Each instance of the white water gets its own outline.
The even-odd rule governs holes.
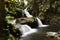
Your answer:
[[[37,32],[37,29],[31,29],[31,30],[23,34],[21,37],[24,37]]]
[[[37,31],[36,29],[33,29],[29,26],[25,24],[24,25],[20,24],[16,24],[16,27],[21,31],[22,35],[21,37],[24,37],[28,35]]]
[[[37,16],[36,19],[38,23],[38,25],[43,25],[41,21]]]
[[[17,25],[16,26],[16,28],[18,28],[22,34],[21,38],[22,37],[25,37],[32,34],[34,35],[35,32],[36,34],[38,29],[32,29],[29,25],[25,24],[16,23],[16,18],[14,21],[13,19],[13,24]],[[36,20],[38,24],[38,27],[47,27],[49,25],[43,25],[43,24],[39,18],[37,17],[36,16]],[[26,17],[32,17],[34,16],[30,15],[27,9],[27,8],[23,10],[22,9],[22,13],[26,15]]]
[[[29,26],[26,24],[24,24],[16,23],[16,19],[12,20],[9,20],[11,21],[9,22],[13,24],[17,26],[15,27],[18,28],[22,34],[21,38],[22,37],[24,37],[33,33],[37,32],[37,29],[33,29]]]
[[[18,1],[21,2],[21,0]]]
[[[31,29],[28,25],[24,24],[25,25],[17,24],[16,25],[17,27],[21,32],[23,34],[31,30]]]
[[[43,25],[42,21],[37,17],[36,16],[36,20],[38,24],[38,27],[47,27],[49,25]],[[23,16],[25,13],[26,17],[32,17],[34,16],[30,15],[27,9],[28,7],[26,9],[22,10]]]
[[[25,6],[29,3],[27,2],[29,1],[25,0],[24,1]]]
[[[21,3],[24,2],[24,5],[27,6],[28,5],[28,1],[26,0],[17,0]]]
[[[32,34],[37,33],[37,30],[39,29],[33,29],[29,26],[26,24],[24,24],[16,23],[16,19],[11,21],[11,22],[16,25],[16,28],[18,28],[22,34],[21,38],[22,37],[25,37]],[[36,19],[36,20],[40,28],[41,27],[47,27],[49,25],[43,25],[41,21],[37,16]]]
[[[22,24],[18,23],[20,22],[16,23],[16,19],[11,21],[13,21],[13,24],[17,25],[16,26],[16,28],[18,28],[22,34],[22,36],[21,36],[23,40],[36,40],[39,39],[40,40],[40,36],[41,38],[40,34],[41,36],[40,31],[42,30],[38,31],[38,29],[33,29],[29,26],[26,24]],[[48,25],[43,25],[41,21],[38,17],[36,17],[39,27],[46,27]],[[34,39],[34,37],[35,37],[35,38]],[[36,38],[37,38],[38,39],[36,39]]]
[[[47,27],[49,25],[43,25],[42,21],[37,17],[36,18],[38,25],[38,27]]]
[[[33,29],[29,26],[26,24],[22,24],[18,23],[16,24],[17,26],[16,27],[21,31],[22,35],[21,37],[26,37],[24,36],[30,35],[37,32],[38,29]],[[43,25],[41,21],[38,17],[36,17],[39,27],[47,27],[49,25]]]
[[[26,15],[26,17],[34,17],[31,15],[30,14],[27,9],[27,8],[23,10],[22,9],[22,13]]]

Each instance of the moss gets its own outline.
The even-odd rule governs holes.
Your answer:
[[[33,17],[29,18],[24,18],[26,17],[22,18],[18,18],[17,21],[21,23],[32,22],[34,22],[34,18]]]

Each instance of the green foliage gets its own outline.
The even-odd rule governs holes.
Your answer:
[[[60,16],[57,16],[60,15],[59,13],[60,13],[60,10],[59,10],[60,9],[60,5],[59,4],[60,4],[60,1],[57,1],[57,0],[33,0],[31,4],[32,6],[31,6],[32,14],[33,14],[33,16],[37,16],[44,21],[45,24],[50,24],[53,25],[51,22],[51,21],[53,21],[53,23],[56,23],[57,24],[58,21],[56,21],[58,17],[60,17]],[[54,19],[54,18],[56,18]],[[54,20],[54,21],[53,21]],[[46,23],[45,23],[46,22]]]
[[[1,5],[2,7],[0,7],[0,10],[2,9],[2,10],[4,10],[4,8],[5,8],[5,11],[2,12],[2,11],[0,11],[0,24],[1,26],[0,26],[0,38],[1,40],[16,40],[15,37],[12,34],[10,34],[9,26],[10,27],[9,24],[11,24],[12,25],[12,28],[15,33],[15,29],[17,29],[15,28],[15,25],[12,24],[11,19],[15,19],[18,16],[18,12],[19,12],[19,14],[22,13],[22,10],[25,9],[29,5],[30,7],[28,8],[28,11],[32,11],[30,12],[33,16],[35,16],[35,17],[37,16],[44,21],[45,24],[50,24],[50,25],[59,25],[60,26],[60,1],[59,0],[53,0],[51,1],[51,0],[28,0],[29,3],[28,5],[24,5],[24,2],[23,2],[24,0],[21,0],[21,2],[19,2],[19,0],[4,0],[4,2],[1,2],[2,0],[0,2]],[[5,7],[4,7],[4,5],[1,4],[1,3],[5,3]],[[19,11],[17,12],[17,11]],[[3,7],[4,7],[4,8]],[[30,19],[31,20],[31,19]],[[32,19],[33,20],[33,19]],[[4,31],[4,32],[3,31]],[[12,36],[11,35],[12,35]],[[4,38],[3,38],[4,37]]]

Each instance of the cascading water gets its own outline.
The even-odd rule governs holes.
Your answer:
[[[31,30],[31,29],[28,25],[24,24],[25,25],[17,24],[16,25],[17,27],[21,32],[23,34]]]
[[[28,0],[24,0],[24,5],[27,6],[24,10],[22,10],[22,13],[24,17],[24,13],[26,15],[26,17],[34,17],[32,15],[30,15],[30,13],[28,12],[28,10],[27,11],[28,7],[30,6],[28,5],[29,3],[28,3]],[[27,5],[28,5],[28,6]]]
[[[24,34],[21,36],[24,37],[30,34],[35,33],[37,32],[37,29],[32,29],[32,28],[30,28],[30,26],[24,26],[24,27],[22,26],[24,29],[23,31],[25,30],[25,32],[23,32]],[[43,25],[41,21],[38,17],[36,17],[36,20],[38,24],[38,27],[47,27],[48,25]],[[28,13],[29,13],[28,11],[27,8],[23,10],[22,10],[22,13],[26,15],[26,17],[34,17]],[[30,30],[27,31],[27,30],[25,30],[25,28],[28,29],[30,28]],[[25,27],[25,28],[24,27]],[[27,27],[27,28],[26,28]]]
[[[36,19],[37,23],[38,21],[38,25],[43,25],[41,21],[37,16]]]
[[[29,3],[27,2],[29,1],[25,0],[24,1],[25,6]]]
[[[17,25],[16,26],[16,28],[18,28],[22,34],[21,38],[22,37],[25,37],[23,39],[27,36],[33,34],[33,33],[37,33],[37,29],[33,29],[28,25],[26,24],[22,24],[18,22],[19,23],[15,23],[18,21],[15,20],[17,19],[13,20],[13,24]],[[26,9],[22,10],[22,15],[23,17],[25,13],[26,17],[34,17],[31,15],[30,14],[27,9],[29,7],[25,8]],[[38,27],[46,27],[48,25],[43,25],[41,21],[37,16],[36,18],[36,20],[38,24],[37,28]],[[26,6],[28,2],[25,0],[24,1],[26,4]],[[25,40],[26,40],[26,39],[25,38]]]
[[[43,25],[43,24],[39,18],[37,17],[36,16],[36,20],[38,24],[38,27],[47,27],[49,25]]]
[[[47,27],[49,25],[43,25],[43,24],[39,18],[37,17],[36,16],[36,20],[38,24],[38,27]],[[30,15],[27,9],[28,7],[26,9],[22,10],[23,15],[23,17],[25,13],[26,17],[32,17],[34,16]]]
[[[28,7],[27,8],[23,10],[22,9],[23,17],[25,13],[26,17],[34,17],[31,15],[30,14],[27,9]]]
[[[16,28],[18,28],[22,34],[21,38],[22,37],[27,37],[25,36],[30,35],[37,32],[38,29],[33,29],[29,26],[26,24],[22,24],[18,23],[20,22],[16,23],[16,18],[14,21],[13,19],[13,24],[17,25],[16,26]],[[49,25],[43,25],[41,21],[37,16],[36,19],[36,20],[38,24],[38,27],[47,27]],[[24,14],[26,14],[26,17],[33,17],[32,14],[31,16],[27,10],[27,8],[23,10]]]
[[[16,24],[16,27],[21,31],[22,35],[22,37],[27,36],[27,35],[37,31],[36,29],[29,28],[31,27],[25,24],[24,25],[22,24],[18,24],[20,23]]]
[[[41,29],[33,29],[28,25],[27,24],[21,24],[19,22],[18,23],[16,23],[16,19],[15,20],[11,20],[10,23],[12,23],[13,24],[16,25],[16,28],[18,28],[19,30],[22,33],[22,36],[21,37],[23,38],[23,40],[41,40],[45,38],[41,38],[44,37],[46,32],[45,32],[45,30],[42,29],[42,30]],[[47,27],[48,25],[43,25],[43,23],[41,21],[38,17],[36,17],[36,21],[37,21],[38,25],[37,27],[40,27],[41,28],[41,27]],[[30,14],[27,9],[28,7],[26,9],[22,10],[22,13],[23,15],[22,16],[24,16],[25,13],[26,17],[34,17],[31,15]],[[48,35],[53,35],[54,36],[56,34],[55,32],[53,33],[53,32],[49,32]],[[24,0],[25,5],[27,5],[29,3],[26,0]],[[19,0],[21,2],[21,0]],[[43,30],[43,31],[42,30]]]
[[[17,26],[15,27],[18,28],[22,34],[22,35],[26,33],[27,32],[31,31],[31,27],[26,24],[15,23],[18,21],[15,19],[14,20],[10,20],[9,23],[11,23]]]

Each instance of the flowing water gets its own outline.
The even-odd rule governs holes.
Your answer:
[[[43,25],[41,21],[37,16],[36,19],[37,23],[38,21],[38,25]]]
[[[20,24],[16,24],[17,27],[21,32],[23,34],[31,30],[30,26],[26,25],[27,24],[22,25]]]
[[[37,17],[36,16],[36,20],[38,24],[38,27],[47,27],[49,25],[44,25],[41,20]]]
[[[14,21],[13,19],[13,24],[17,25],[16,26],[16,28],[18,28],[22,34],[22,37],[24,37],[30,34],[38,32],[37,31],[37,29],[32,29],[29,25],[25,24],[22,24],[18,23],[20,22],[16,23],[16,18]],[[23,17],[25,13],[26,17],[34,17],[28,12],[27,8],[29,7],[25,8],[26,9],[22,10],[22,15]],[[43,25],[43,24],[39,18],[37,17],[36,16],[36,20],[38,24],[37,28],[38,27],[45,27],[49,25]],[[28,2],[26,0],[24,2],[26,1],[26,5],[27,3]]]
[[[44,37],[45,36],[45,33],[42,31],[42,33],[40,32],[41,30],[38,31],[38,29],[34,29],[30,27],[29,25],[26,24],[21,24],[18,22],[18,23],[16,23],[17,22],[16,19],[15,20],[11,20],[9,23],[15,24],[17,29],[18,28],[21,33],[22,33],[22,36],[21,36],[23,38],[23,40],[42,40],[40,39],[43,36]],[[44,25],[42,22],[38,17],[36,17],[36,21],[37,21],[38,25],[37,27],[40,27],[41,28],[41,27],[48,27],[48,25]],[[25,13],[26,17],[33,17],[28,11],[27,9],[28,7],[26,9],[22,10],[22,16],[24,16]],[[54,33],[53,32],[49,32],[48,35],[54,35],[55,34],[55,32]],[[24,2],[26,6],[28,3],[26,0],[24,0]],[[21,1],[21,0],[18,0]],[[44,38],[43,39],[44,39]]]
[[[23,17],[25,13],[26,17],[34,17],[31,15],[30,14],[27,9],[28,7],[26,9],[22,10]]]
[[[18,27],[22,34],[22,37],[27,36],[29,34],[33,34],[31,33],[37,32],[37,29],[32,29],[29,25],[25,24],[21,24],[19,23],[15,25],[17,25],[17,29]],[[23,10],[22,11],[23,17],[25,13],[26,17],[34,17],[31,15],[30,14],[27,9],[27,8]],[[41,21],[37,16],[36,18],[36,20],[38,24],[37,28],[38,27],[46,27],[48,25],[43,25]]]
[[[37,32],[37,29],[32,29],[29,25],[25,24],[21,24],[18,22],[17,24],[16,21],[17,23],[16,19],[11,21],[14,22],[12,23],[16,25],[16,28],[18,28],[22,34],[22,37],[24,37],[30,34]],[[37,28],[38,27],[47,27],[49,25],[43,25],[43,24],[39,18],[37,17],[36,16],[36,20],[38,24]],[[29,14],[29,12],[25,9],[23,10],[24,14],[26,14],[27,17],[33,17],[33,16]]]
[[[25,6],[29,3],[27,2],[29,1],[25,0],[24,1]]]

